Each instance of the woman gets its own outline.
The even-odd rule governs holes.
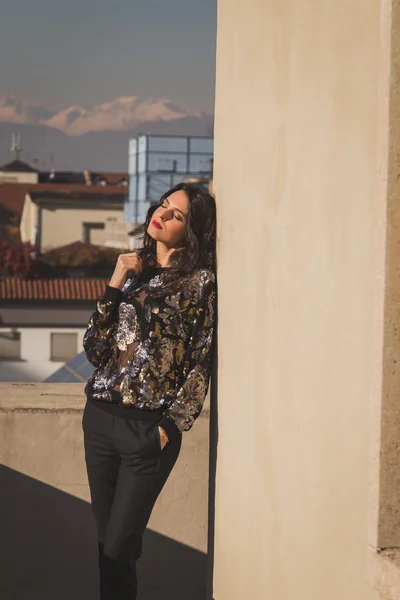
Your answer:
[[[179,454],[182,433],[189,430],[200,413],[208,389],[216,296],[214,271],[215,267],[216,213],[214,198],[200,188],[186,184],[179,184],[163,195],[158,206],[150,208],[143,230],[144,237],[142,250],[119,256],[113,275],[90,320],[84,338],[84,346],[88,360],[97,368],[85,387],[87,398],[83,419],[85,454],[92,505],[98,537],[101,600],[134,600],[137,596],[136,559],[140,556],[142,537],[154,504]]]

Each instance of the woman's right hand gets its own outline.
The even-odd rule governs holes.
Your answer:
[[[137,252],[132,252],[119,255],[113,274],[109,283],[109,286],[122,290],[127,278],[127,276],[130,271],[134,271],[137,276],[141,273],[143,269],[142,260]]]

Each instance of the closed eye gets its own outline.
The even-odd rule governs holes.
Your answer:
[[[174,219],[175,217],[178,221],[183,222],[184,218],[184,215],[178,210],[179,211],[174,211]],[[161,205],[161,207],[166,209],[171,207],[168,199],[164,199],[164,200]]]

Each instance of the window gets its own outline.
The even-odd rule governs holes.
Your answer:
[[[76,356],[77,352],[77,333],[51,333],[51,355],[50,360],[60,362],[65,362]]]
[[[0,332],[0,360],[20,360],[21,356],[20,351],[20,333],[14,330],[6,332]]]
[[[158,158],[158,171],[162,171],[175,172],[177,171],[178,162],[179,161],[168,158]]]
[[[105,223],[103,222],[84,222],[83,225],[83,243],[87,244],[91,244],[92,242],[91,235],[92,231],[97,230],[104,230],[105,228]]]

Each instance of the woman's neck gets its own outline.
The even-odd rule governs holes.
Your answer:
[[[169,248],[161,242],[157,242],[156,250],[157,262],[157,266],[165,268],[170,266],[170,261],[171,255],[175,252],[175,248]]]

